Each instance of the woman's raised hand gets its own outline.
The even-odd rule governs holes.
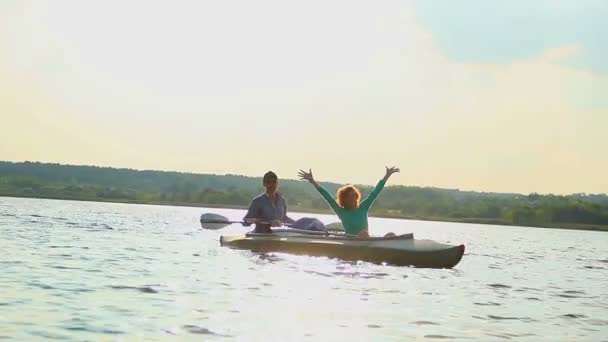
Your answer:
[[[309,169],[309,172],[307,172],[301,169],[298,173],[298,175],[300,178],[300,179],[309,181],[309,182],[313,183],[314,181],[313,175],[311,169]]]
[[[384,179],[385,180],[387,180],[392,174],[400,172],[400,169],[396,167],[385,167],[386,171],[386,173]]]

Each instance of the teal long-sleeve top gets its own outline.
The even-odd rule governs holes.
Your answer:
[[[356,235],[368,229],[368,214],[370,206],[372,205],[378,195],[382,190],[385,184],[385,180],[380,180],[376,186],[372,191],[360,204],[358,208],[348,209],[339,206],[335,199],[322,187],[319,185],[317,189],[333,210],[342,222],[346,234],[352,235]]]

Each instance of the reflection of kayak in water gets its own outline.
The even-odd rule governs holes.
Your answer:
[[[462,257],[465,249],[464,245],[457,246],[439,243],[431,240],[415,240],[412,233],[390,237],[379,237],[363,238],[349,237],[342,235],[328,235],[322,232],[306,232],[290,229],[275,229],[273,234],[266,234],[250,233],[239,236],[222,236],[219,243],[223,246],[265,253],[270,252],[278,252],[294,254],[327,257],[350,261],[355,261],[359,260],[379,264],[385,263],[390,265],[432,268],[451,268],[458,264]]]

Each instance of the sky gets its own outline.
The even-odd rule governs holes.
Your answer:
[[[296,179],[299,168],[312,168],[317,180],[371,185],[384,175],[384,165],[398,165],[402,170],[389,181],[394,184],[499,192],[580,193],[608,193],[608,30],[608,2],[604,0],[462,1],[258,0],[194,1],[38,0],[0,0],[0,160],[31,161],[222,174],[260,176],[271,168],[282,178]]]

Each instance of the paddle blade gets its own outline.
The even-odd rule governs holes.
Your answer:
[[[215,223],[205,222],[201,222],[201,226],[203,229],[212,230],[218,230],[226,227],[230,225],[232,223]]]
[[[227,218],[221,215],[212,213],[205,213],[200,216],[200,221],[202,228],[212,230],[216,230],[221,229],[233,223],[227,219]]]

